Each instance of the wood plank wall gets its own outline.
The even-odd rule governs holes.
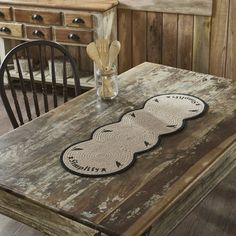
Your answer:
[[[163,64],[204,73],[208,73],[229,78],[236,79],[236,0],[214,0],[213,5],[213,13],[212,17],[206,16],[190,15],[155,12],[138,11],[127,9],[118,9],[118,37],[121,43],[122,47],[119,59],[119,74],[145,61]]]

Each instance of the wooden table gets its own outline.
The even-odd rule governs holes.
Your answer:
[[[233,81],[216,77],[149,63],[144,63],[119,76],[120,88],[119,96],[115,101],[108,103],[97,100],[94,89],[25,125],[5,135],[0,138],[0,212],[53,235],[95,235],[98,231],[108,235],[141,235],[152,226],[151,235],[165,235],[231,170],[236,166],[235,158],[236,122],[235,116],[236,106],[236,85]],[[153,95],[174,92],[190,94],[200,97],[209,104],[209,111],[202,117],[188,122],[186,127],[182,132],[163,138],[160,146],[139,156],[134,166],[125,172],[111,177],[95,178],[78,177],[65,171],[60,164],[59,157],[64,148],[73,143],[88,139],[94,129],[108,123],[117,121],[122,114],[132,109],[140,108],[145,100]]]

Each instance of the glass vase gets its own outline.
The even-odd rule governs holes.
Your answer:
[[[95,75],[96,83],[96,89],[98,97],[105,100],[111,100],[115,98],[118,94],[118,81],[117,70],[116,66],[113,66],[111,69],[102,71],[103,70],[96,69],[96,77]]]

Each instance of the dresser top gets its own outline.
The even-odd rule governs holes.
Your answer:
[[[19,6],[44,7],[65,9],[76,10],[82,10],[101,11],[105,11],[110,9],[118,4],[118,0],[39,0],[41,1],[35,0],[23,0],[25,1],[19,0],[0,0],[0,4],[13,5]]]

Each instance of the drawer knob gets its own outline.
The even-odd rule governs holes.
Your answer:
[[[0,18],[3,18],[5,16],[3,12],[0,12]]]
[[[84,20],[78,17],[74,19],[73,19],[72,23],[81,24],[85,24]]]
[[[71,33],[68,35],[68,39],[74,40],[75,41],[79,41],[80,39],[81,38],[77,35],[73,33]]]
[[[32,20],[42,21],[43,19],[43,17],[42,16],[37,14],[33,14],[32,16]]]
[[[7,27],[1,27],[0,30],[0,32],[3,32],[9,34],[11,33],[11,30]]]
[[[44,33],[42,31],[38,30],[34,30],[32,34],[33,35],[41,38],[44,37]]]

